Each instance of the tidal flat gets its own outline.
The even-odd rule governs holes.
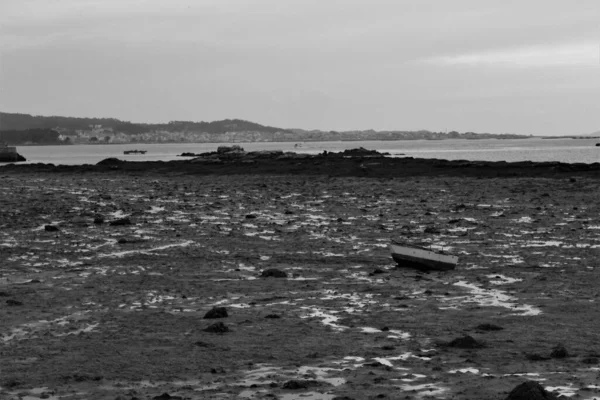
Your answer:
[[[576,399],[600,399],[600,312],[600,175],[581,175],[484,177],[437,173],[431,176],[339,176],[268,171],[260,174],[192,174],[162,167],[151,172],[83,169],[7,168],[0,170],[0,397],[8,399],[359,399],[504,399],[513,387],[527,380],[537,380],[549,391]],[[457,254],[460,262],[454,271],[425,273],[395,266],[387,246],[392,238]],[[216,319],[203,318],[214,307],[225,307],[228,316]],[[263,270],[281,270],[286,277],[263,276]]]

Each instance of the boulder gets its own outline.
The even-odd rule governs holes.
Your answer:
[[[538,382],[532,381],[526,381],[515,387],[509,394],[506,400],[557,400],[557,397],[553,394],[545,390]]]

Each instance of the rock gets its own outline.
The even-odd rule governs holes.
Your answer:
[[[153,397],[153,400],[182,400],[183,398],[184,397],[178,396],[174,396],[170,395],[167,393],[163,393],[163,394]]]
[[[526,358],[531,361],[542,361],[549,360],[550,358],[550,357],[539,355],[541,354],[535,353],[529,353],[525,355]]]
[[[316,386],[319,384],[318,381],[312,380],[292,380],[285,382],[282,387],[283,389],[294,390],[302,389],[306,389],[311,386]]]
[[[0,291],[0,297],[8,297],[10,296],[9,293],[2,291]]]
[[[553,394],[545,390],[538,382],[532,381],[526,381],[515,387],[509,394],[506,400],[557,400],[557,397]]]
[[[104,217],[101,215],[98,214],[94,216],[94,218],[93,223],[99,225],[99,224],[103,224],[105,221]]]
[[[466,349],[473,349],[480,348],[484,347],[484,345],[469,335],[465,335],[465,336],[455,339],[448,343],[447,346],[450,347]]]
[[[24,304],[20,301],[12,299],[9,299],[5,301],[8,306],[21,306]]]
[[[53,225],[45,225],[44,228],[45,231],[50,232],[54,232],[59,231],[59,228],[57,226]]]
[[[277,319],[281,318],[281,316],[276,314],[269,314],[265,316],[265,318],[270,319]]]
[[[257,217],[257,216],[253,214],[249,214],[244,217],[247,219],[256,219]]]
[[[95,165],[101,165],[114,166],[125,163],[125,161],[123,161],[117,158],[111,157],[113,158],[109,158],[102,160]]]
[[[374,276],[374,275],[386,273],[388,271],[383,270],[380,268],[375,268],[375,270],[369,273],[369,276]]]
[[[110,226],[121,226],[130,225],[132,224],[131,220],[127,217],[119,219],[115,220],[114,220],[109,223]]]
[[[441,232],[438,228],[431,226],[425,228],[424,233],[433,234],[440,234]]]
[[[261,276],[262,277],[286,278],[287,278],[287,273],[278,269],[274,268],[270,268],[272,269],[267,269],[262,271]]]
[[[568,352],[565,347],[561,344],[555,346],[552,351],[550,355],[551,358],[565,358],[569,356]]]
[[[585,364],[594,365],[599,364],[599,358],[594,356],[586,356],[588,357],[584,357],[581,361]]]
[[[485,331],[496,331],[503,330],[504,328],[500,326],[494,324],[488,323],[484,323],[479,325],[475,328],[478,330]]]
[[[225,307],[214,307],[214,308],[210,310],[205,314],[203,318],[206,319],[212,319],[225,318],[229,316]]]
[[[204,329],[205,332],[216,333],[222,333],[229,332],[230,330],[225,324],[221,322],[217,322],[217,323],[211,325]]]

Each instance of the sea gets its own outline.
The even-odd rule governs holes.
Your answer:
[[[106,158],[113,157],[128,161],[166,161],[187,159],[180,156],[183,152],[200,153],[215,151],[220,146],[239,145],[247,151],[266,150],[279,150],[310,154],[318,154],[324,151],[335,152],[362,147],[366,149],[389,153],[393,157],[433,158],[451,160],[494,161],[533,161],[537,162],[554,161],[569,163],[593,163],[600,162],[600,139],[596,138],[584,139],[561,138],[556,139],[528,138],[526,139],[489,139],[469,140],[461,139],[427,140],[371,141],[293,142],[210,143],[119,144],[70,145],[56,146],[18,146],[16,151],[27,159],[26,164],[39,163],[62,165],[75,165],[94,164]],[[145,150],[146,154],[123,154],[128,150]]]

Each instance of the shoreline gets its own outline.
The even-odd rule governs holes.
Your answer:
[[[413,176],[461,176],[484,177],[563,177],[570,174],[600,177],[600,163],[573,163],[521,161],[517,162],[452,160],[405,157],[386,157],[382,154],[345,156],[341,153],[324,153],[313,155],[292,153],[254,152],[258,155],[210,159],[203,160],[202,157],[194,159],[167,161],[125,161],[114,158],[106,159],[96,164],[75,165],[33,164],[0,164],[0,172],[11,173],[34,173],[38,172],[75,173],[91,172],[100,173],[112,172],[129,173],[185,173],[201,175],[234,175],[239,174],[262,175],[326,175],[338,177],[356,177],[387,178]]]

